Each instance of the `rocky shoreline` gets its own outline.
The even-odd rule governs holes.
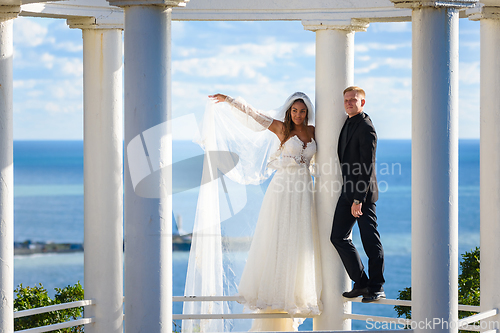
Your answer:
[[[64,243],[42,242],[32,242],[31,240],[27,240],[23,242],[14,242],[14,255],[24,255],[39,254],[60,253],[64,253],[79,252],[83,251],[83,244],[75,243]]]
[[[30,240],[26,240],[23,242],[14,242],[14,255],[18,256],[34,254],[65,253],[79,252],[83,252],[83,243],[65,243],[43,242],[35,242]],[[172,239],[172,251],[189,251],[191,248],[191,235],[182,236],[174,235]]]
[[[22,242],[14,242],[14,255],[50,254],[53,253],[64,253],[81,252],[85,249],[82,243],[65,243],[43,242],[36,242],[29,240]],[[230,251],[248,251],[251,243],[251,238],[249,237],[232,238],[222,237],[223,246]],[[173,235],[172,242],[172,251],[190,251],[192,238],[191,234],[181,236],[179,235]]]
[[[85,249],[82,243],[65,243],[43,242],[36,242],[29,240],[22,242],[14,242],[14,255],[25,255],[40,254],[63,253],[81,252]],[[172,241],[172,251],[189,251],[191,244],[191,235],[180,236],[178,235],[174,235]]]

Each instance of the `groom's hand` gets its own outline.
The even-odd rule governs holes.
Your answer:
[[[357,204],[353,203],[351,207],[351,213],[355,218],[359,218],[362,214],[363,215],[361,211],[362,207],[362,203]]]

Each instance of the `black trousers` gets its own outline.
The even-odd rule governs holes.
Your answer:
[[[383,276],[384,266],[384,253],[377,227],[376,207],[375,203],[362,203],[362,214],[357,220],[363,247],[368,258],[368,272],[369,278],[365,273],[363,264],[357,251],[349,237],[352,231],[356,219],[351,213],[352,202],[348,200],[346,195],[342,194],[339,198],[334,215],[331,237],[331,241],[338,252],[349,276],[355,283],[355,288],[363,288],[367,286],[374,291],[378,291],[383,290],[382,286],[385,281]]]

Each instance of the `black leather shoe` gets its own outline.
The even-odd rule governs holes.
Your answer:
[[[363,297],[362,302],[364,303],[368,303],[377,301],[381,299],[385,299],[386,297],[385,292],[383,291],[370,291]]]
[[[342,296],[348,298],[355,298],[359,296],[363,296],[368,295],[368,289],[367,287],[363,288],[358,288],[354,287],[351,291],[343,293]]]

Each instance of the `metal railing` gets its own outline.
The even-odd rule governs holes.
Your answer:
[[[14,318],[20,318],[50,312],[81,307],[89,306],[95,303],[91,300],[80,300],[82,301],[77,301],[43,307],[36,308],[14,312]],[[49,332],[65,328],[88,324],[93,322],[93,318],[81,318],[79,319],[73,320],[61,323],[44,326],[22,330],[15,331],[15,333],[36,333]]]

